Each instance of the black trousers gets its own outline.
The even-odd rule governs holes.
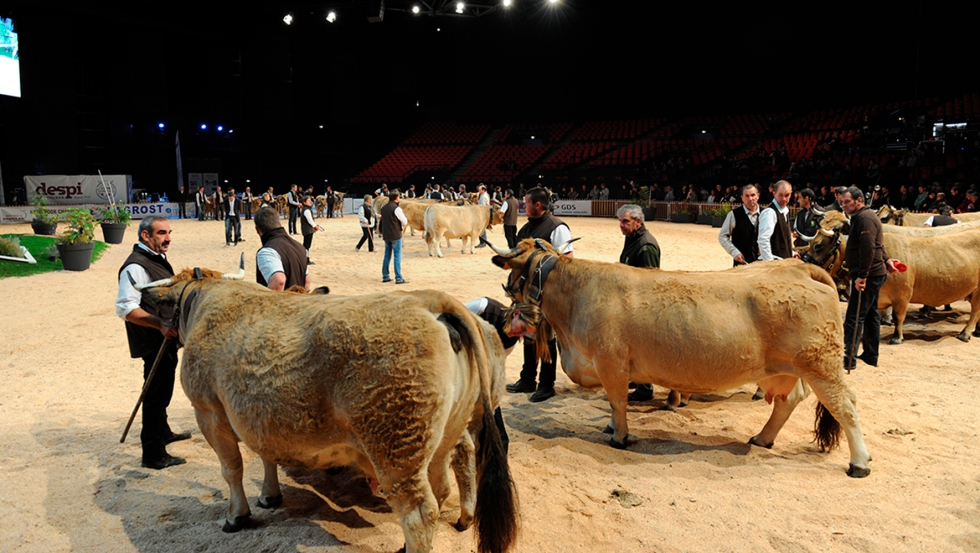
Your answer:
[[[299,208],[291,205],[290,204],[289,209],[288,231],[291,235],[296,233],[296,226],[297,220],[299,213]]]
[[[518,242],[517,237],[517,225],[504,225],[504,231],[507,242],[509,248],[515,248]]]
[[[856,331],[860,337],[863,350],[863,358],[870,363],[876,363],[879,355],[880,329],[881,319],[877,308],[880,290],[887,277],[888,276],[867,277],[865,290],[860,293],[860,303],[858,299],[858,293],[851,282],[849,300],[844,323],[845,363],[848,368],[853,368],[856,352],[851,352],[851,347]]]
[[[178,202],[179,214],[179,218],[182,219],[187,218],[186,204],[183,200]]]
[[[304,234],[303,245],[307,252],[307,257],[309,260],[309,254],[312,243],[313,237],[312,231],[310,234]]]
[[[252,211],[252,207],[251,202],[244,201],[242,210],[245,216],[245,220],[251,220]]]
[[[557,346],[557,339],[552,339],[547,342],[548,349],[550,353],[552,361],[547,363],[542,360],[541,365],[540,377],[538,380],[538,388],[545,388],[553,387],[556,377],[556,364],[558,359]],[[535,341],[524,337],[524,363],[520,375],[522,381],[534,383],[536,379],[538,362],[535,358],[536,350],[536,345]]]
[[[356,248],[359,250],[366,240],[368,243],[368,251],[373,252],[374,250],[372,233],[372,229],[369,227],[361,227],[363,235],[357,244]]]
[[[167,422],[167,410],[172,398],[175,381],[175,372],[177,364],[177,345],[175,341],[170,344],[162,358],[152,381],[144,397],[142,408],[142,427],[140,436],[144,461],[150,461],[158,459],[167,454],[164,439],[170,436],[172,431]],[[157,354],[156,350],[142,358],[144,366],[144,382],[149,375]]]

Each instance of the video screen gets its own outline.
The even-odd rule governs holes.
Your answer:
[[[11,18],[0,19],[0,94],[21,98],[21,89],[19,65],[19,52],[18,35],[14,30],[14,23]]]

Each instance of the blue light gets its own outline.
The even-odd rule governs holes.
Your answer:
[[[230,134],[234,132],[233,129],[229,129],[228,133]]]
[[[220,125],[218,126],[217,126],[216,130],[220,132],[224,130],[223,128],[224,127]]]
[[[203,123],[200,125],[200,129],[202,130],[206,130],[207,129],[207,125]]]
[[[165,124],[163,122],[159,122],[161,123],[158,123],[158,128],[162,130],[163,129],[165,128]]]

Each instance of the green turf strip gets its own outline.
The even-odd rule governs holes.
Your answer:
[[[43,253],[47,248],[57,242],[57,238],[47,236],[4,234],[3,237],[8,239],[15,238],[19,239],[20,244],[28,249],[38,262],[34,265],[12,261],[0,260],[0,279],[9,277],[26,276],[43,273],[64,270],[60,259],[52,261]],[[100,241],[95,241],[93,256],[93,264],[108,249],[108,245]]]

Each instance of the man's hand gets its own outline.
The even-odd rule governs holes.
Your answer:
[[[900,261],[896,259],[886,259],[886,266],[888,273],[894,273],[899,272],[899,268],[895,265]]]
[[[746,264],[746,261],[743,254],[739,253],[738,255],[734,257],[734,261],[739,264]]]
[[[168,339],[174,339],[178,338],[179,334],[178,330],[169,323],[166,322],[161,325],[160,330],[164,337]]]
[[[866,278],[858,278],[854,280],[854,288],[859,291],[863,292],[865,290],[866,286]]]

